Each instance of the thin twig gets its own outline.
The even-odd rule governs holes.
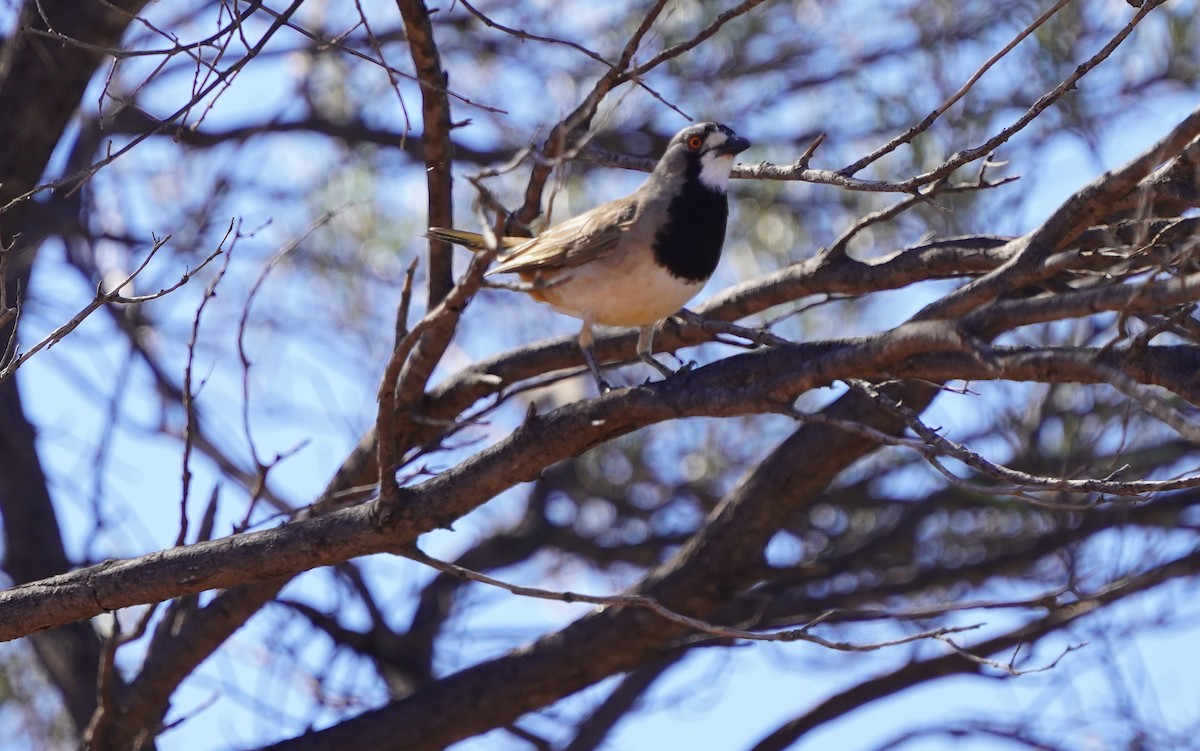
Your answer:
[[[1149,0],[1133,17],[1097,54],[1077,67],[1059,84],[1041,97],[1017,120],[977,147],[957,152],[935,169],[908,179],[899,184],[909,192],[921,185],[927,184],[948,175],[963,165],[990,154],[1015,134],[1024,128],[1045,110],[1075,88],[1081,78],[1109,57],[1114,50],[1121,44],[1152,9],[1162,4],[1166,0]],[[848,166],[842,173],[851,173]]]
[[[1069,645],[1054,659],[1045,665],[1036,668],[1024,669],[1017,669],[1014,664],[1020,649],[1020,644],[1014,650],[1012,658],[1007,662],[1002,662],[977,655],[958,645],[948,636],[937,636],[936,638],[947,645],[960,656],[979,665],[992,668],[1014,677],[1030,674],[1034,674],[1048,671],[1056,667],[1066,655],[1087,646],[1087,642]]]
[[[791,343],[790,341],[773,333],[767,328],[751,328],[723,321],[702,316],[685,308],[676,315],[687,324],[695,327],[722,343],[738,346],[745,346],[719,338],[719,334],[731,335],[745,340],[755,346],[774,346]]]
[[[191,457],[199,429],[194,400],[197,395],[193,388],[194,364],[202,317],[207,304],[216,294],[216,288],[228,269],[234,244],[232,242],[222,264],[206,287],[194,314],[187,346],[187,356],[181,393],[185,424],[181,474],[180,515],[179,531],[176,540],[176,547],[186,542],[188,527],[187,509],[192,478]],[[219,245],[223,245],[233,237],[235,243],[239,234],[234,231],[238,220],[233,219]]]
[[[1200,444],[1200,428],[1148,387],[1135,381],[1115,368],[1101,368],[1113,387],[1137,403],[1149,414],[1174,430],[1182,437],[1195,444]]]
[[[799,160],[789,165],[780,165],[765,162],[753,165],[736,165],[732,172],[733,178],[781,180],[792,180],[832,185],[853,191],[905,193],[911,194],[921,187],[948,176],[960,167],[992,153],[1075,87],[1083,76],[1106,60],[1153,8],[1162,4],[1166,0],[1149,0],[1122,29],[1113,36],[1098,53],[1077,67],[1055,87],[1044,94],[1015,121],[976,147],[959,151],[931,170],[900,181],[861,180],[852,176],[860,167],[855,163],[836,171],[809,168]]]
[[[51,346],[60,341],[73,331],[95,311],[108,304],[138,304],[161,298],[180,288],[224,252],[223,246],[219,246],[194,269],[185,271],[177,282],[154,293],[131,297],[121,296],[120,291],[132,282],[144,269],[160,248],[170,240],[171,236],[157,239],[143,262],[110,292],[104,292],[101,283],[94,298],[68,321],[57,328],[28,350],[13,359],[0,370],[0,381],[5,380],[13,375],[23,364],[40,351]]]
[[[853,175],[905,143],[909,143],[912,139],[932,126],[934,122],[965,96],[968,92],[988,70],[1027,37],[1043,25],[1062,8],[1073,0],[1060,0],[1056,4],[1046,11],[1019,33],[1006,45],[977,69],[959,89],[924,119],[876,150],[840,171],[843,175]]]
[[[949,479],[956,477],[937,461],[938,456],[950,457],[989,476],[1010,484],[1007,488],[992,488],[972,484],[963,486],[972,491],[987,494],[1015,496],[1028,501],[1027,489],[1073,493],[1094,493],[1133,498],[1140,498],[1156,493],[1196,487],[1200,487],[1200,474],[1159,481],[1113,481],[1105,479],[1068,479],[1034,475],[993,462],[959,444],[951,441],[923,423],[913,411],[892,399],[872,384],[852,379],[848,383],[886,409],[903,418],[905,422],[919,437],[920,441],[892,436],[874,430],[872,438],[891,445],[901,446],[918,452],[930,462],[932,466]],[[1084,510],[1089,507],[1067,506],[1059,503],[1047,503],[1046,507],[1058,510]],[[848,429],[859,430],[847,425]]]
[[[247,507],[246,516],[247,522],[259,499],[263,497],[266,487],[267,473],[281,457],[277,455],[274,461],[266,461],[260,456],[253,433],[251,421],[251,411],[250,374],[252,363],[246,343],[252,305],[273,269],[305,241],[312,233],[332,220],[342,209],[336,209],[326,212],[309,224],[305,229],[282,246],[265,264],[248,292],[240,315],[237,329],[236,346],[242,370],[242,394],[241,415],[242,429],[255,466],[255,480],[249,489],[251,498]]]
[[[621,82],[622,71],[628,68],[642,41],[667,4],[668,0],[656,0],[626,43],[616,63],[598,80],[576,108],[556,124],[550,133],[539,157],[544,161],[536,165],[532,171],[525,192],[523,206],[516,212],[515,220],[523,225],[527,225],[541,213],[541,194],[553,168],[568,150],[580,148],[582,141],[576,130],[583,128],[586,141],[588,125],[593,119],[602,100]]]
[[[891,220],[918,204],[930,203],[933,196],[959,193],[1000,187],[1019,178],[1013,176],[1007,177],[991,182],[985,182],[981,172],[979,180],[975,182],[944,186],[938,181],[889,207],[867,214],[859,218],[826,248],[819,253],[818,257],[823,260],[843,255],[849,244],[857,235],[870,226]]]
[[[829,640],[811,633],[810,629],[820,622],[822,618],[798,628],[769,632],[750,631],[716,624],[681,614],[668,608],[653,598],[637,594],[610,595],[600,596],[568,591],[549,590],[513,584],[461,566],[434,558],[414,547],[405,550],[402,554],[413,560],[445,573],[505,590],[515,595],[571,603],[582,602],[604,607],[634,607],[647,609],[665,619],[694,631],[722,639],[773,642],[787,642],[804,641],[838,651],[865,652],[978,629],[982,624],[931,629],[895,639],[869,643],[858,643]]]
[[[493,248],[475,254],[465,274],[435,308],[414,325],[396,344],[381,381],[377,397],[379,404],[376,420],[376,455],[380,496],[377,508],[380,518],[385,522],[388,515],[396,511],[399,501],[399,489],[394,476],[399,464],[401,450],[396,435],[396,414],[402,396],[412,388],[404,376],[413,372],[408,368],[411,356],[428,332],[448,326],[452,329],[471,298],[483,283],[484,274],[495,255],[495,234],[490,237]],[[417,385],[423,390],[423,381]]]
[[[639,78],[665,61],[672,59],[692,49],[713,36],[728,22],[750,11],[765,0],[742,0],[744,1],[717,16],[707,27],[687,41],[682,42],[662,51],[648,61],[617,77],[616,84],[622,83]]]
[[[240,59],[221,71],[213,82],[193,96],[191,100],[154,126],[134,137],[116,151],[110,148],[106,156],[86,168],[52,181],[40,184],[12,199],[0,209],[0,213],[4,213],[14,205],[30,199],[41,192],[64,186],[78,188],[101,169],[127,153],[147,139],[165,130],[168,126],[186,115],[194,105],[215,91],[228,79],[234,76],[262,51],[267,43],[279,29],[286,25],[290,26],[290,18],[302,6],[303,0],[295,0],[283,11],[264,10],[276,18],[254,46],[247,45],[248,51]]]

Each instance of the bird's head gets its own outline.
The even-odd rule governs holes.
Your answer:
[[[722,193],[726,190],[734,156],[751,146],[748,140],[736,135],[729,127],[713,122],[705,122],[686,127],[673,137],[655,171],[666,179],[682,177],[686,180],[697,180],[705,188]]]

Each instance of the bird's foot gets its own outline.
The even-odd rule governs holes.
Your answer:
[[[669,378],[677,373],[677,371],[664,364],[648,353],[640,353],[639,356],[642,361],[654,368],[665,378]]]

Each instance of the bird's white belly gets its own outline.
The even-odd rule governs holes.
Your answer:
[[[624,255],[624,263],[617,264],[613,257],[556,272],[552,278],[548,274],[543,281],[547,284],[540,294],[556,311],[602,325],[625,326],[642,326],[657,322],[675,313],[704,287],[704,282],[693,282],[673,276],[664,268],[656,263],[650,253]]]

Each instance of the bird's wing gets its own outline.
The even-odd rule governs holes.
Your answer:
[[[621,199],[601,206],[550,228],[506,254],[500,264],[490,270],[489,274],[530,272],[574,267],[608,255],[616,248],[622,236],[634,223],[638,215],[639,207],[637,202]]]

